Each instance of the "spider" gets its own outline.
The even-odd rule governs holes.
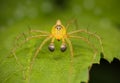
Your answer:
[[[100,36],[94,33],[87,31],[89,30],[81,29],[70,32],[67,32],[68,26],[69,28],[70,23],[67,24],[65,28],[64,24],[63,26],[60,20],[57,20],[55,25],[52,28],[51,33],[45,31],[37,30],[31,30],[31,29],[29,30],[31,34],[32,33],[39,33],[39,35],[33,35],[29,37],[25,37],[25,41],[22,42],[21,45],[20,45],[17,47],[13,48],[12,52],[18,64],[22,66],[18,60],[18,59],[15,52],[18,47],[24,44],[30,40],[36,38],[46,37],[39,46],[35,52],[30,62],[30,68],[29,66],[30,71],[31,71],[33,64],[38,54],[41,50],[44,45],[50,40],[51,40],[50,45],[49,43],[48,49],[52,52],[54,52],[55,48],[54,42],[55,40],[62,41],[60,48],[61,52],[65,52],[67,48],[67,44],[66,46],[67,43],[70,49],[70,51],[71,65],[73,62],[73,60],[72,60],[74,56],[74,53],[72,44],[70,38],[80,39],[87,43],[92,49],[93,49],[94,53],[93,57],[94,59],[97,53],[97,50],[93,44],[88,40],[90,39],[80,36],[77,35],[76,37],[74,34],[79,33],[85,33],[98,39],[101,46],[102,53],[103,53],[103,49],[102,42]],[[18,36],[17,39],[18,39],[22,36]],[[25,34],[22,35],[25,36]]]

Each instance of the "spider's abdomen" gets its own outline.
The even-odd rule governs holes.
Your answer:
[[[66,34],[66,30],[65,27],[61,24],[60,20],[57,20],[56,25],[53,26],[52,30],[52,34],[57,40],[61,40]]]

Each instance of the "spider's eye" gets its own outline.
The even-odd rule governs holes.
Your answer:
[[[61,47],[61,51],[64,52],[67,48],[66,44],[62,44]]]
[[[57,30],[61,30],[62,26],[61,25],[57,25],[56,28]]]
[[[52,53],[55,49],[55,47],[53,43],[51,43],[48,48]]]

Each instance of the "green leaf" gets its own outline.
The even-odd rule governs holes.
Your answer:
[[[38,39],[34,39],[29,41],[20,47],[16,49],[16,55],[19,60],[20,61],[16,61],[14,57],[12,56],[8,58],[10,50],[13,46],[14,37],[18,35],[19,32],[28,31],[26,30],[27,28],[26,21],[19,23],[10,27],[7,27],[10,29],[0,30],[1,36],[1,45],[0,52],[1,50],[0,63],[0,82],[3,83],[17,83],[15,82],[24,83],[22,82],[29,83],[27,82],[34,83],[74,83],[87,82],[89,78],[89,70],[90,66],[94,63],[99,63],[101,50],[99,42],[94,37],[83,34],[76,34],[82,36],[83,36],[87,38],[90,38],[90,41],[97,47],[98,51],[97,55],[93,61],[93,54],[94,54],[92,49],[88,44],[83,41],[79,39],[70,39],[73,45],[74,53],[73,63],[71,63],[71,56],[68,44],[67,46],[67,50],[66,51],[62,53],[60,50],[61,41],[58,42],[56,39],[55,44],[56,48],[54,52],[50,52],[48,49],[49,41],[45,44],[34,61],[31,73],[30,74],[29,67],[31,58],[33,57],[36,50],[41,43],[45,38]],[[102,38],[104,50],[104,56],[107,60],[111,61],[115,57],[120,59],[120,47],[119,40],[120,32],[112,24],[105,21],[104,22],[105,25],[102,24],[103,19],[100,20],[96,19],[88,18],[87,22],[86,23],[82,17],[81,20],[83,22],[78,22],[83,25],[79,26],[83,29],[86,28],[89,24],[93,26],[87,28],[91,32],[97,32],[98,35]],[[41,30],[45,30],[47,31],[51,29],[50,24],[52,27],[52,23],[48,24],[48,28],[41,28],[41,25],[40,28]],[[37,22],[35,26],[34,23],[29,21],[31,24],[31,26],[37,27],[39,26],[39,23]],[[72,27],[73,29],[75,27],[72,23],[68,31],[72,31]],[[20,62],[23,66],[22,72],[20,67],[21,66],[16,63]],[[23,71],[26,78],[27,79],[23,79]],[[17,42],[20,43],[23,39],[22,39]],[[42,27],[44,27],[45,23],[44,22]],[[91,20],[89,22],[89,19],[93,19]],[[24,27],[24,29],[22,28],[20,27]],[[95,23],[95,28],[94,26]]]

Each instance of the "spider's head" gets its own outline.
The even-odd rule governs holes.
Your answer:
[[[66,34],[66,30],[64,26],[62,24],[60,20],[57,20],[56,24],[53,26],[52,31],[52,35],[58,40],[59,40],[65,36]]]

